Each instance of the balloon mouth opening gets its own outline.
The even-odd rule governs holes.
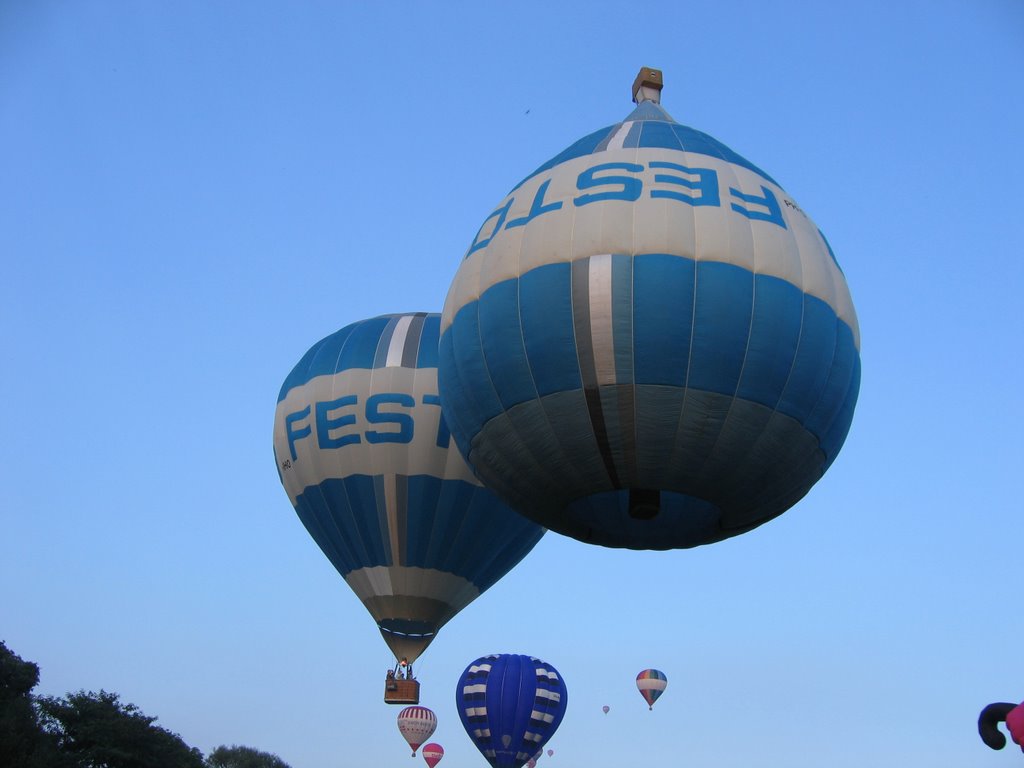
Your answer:
[[[388,626],[383,623],[378,623],[378,627],[383,634],[400,638],[406,638],[415,640],[430,639],[435,637],[437,631],[427,630],[418,631],[412,628],[399,629],[394,626]]]
[[[660,513],[660,494],[659,490],[643,489],[630,489],[629,494],[628,514],[632,519],[641,520],[652,520]]]
[[[407,633],[388,630],[382,627],[381,631],[386,634],[404,638],[416,639],[433,638],[436,633]]]

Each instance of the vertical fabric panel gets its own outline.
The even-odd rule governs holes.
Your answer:
[[[683,146],[670,123],[658,121],[645,121],[643,125],[639,146],[644,147],[663,147],[682,150]]]
[[[478,414],[468,407],[469,396],[460,376],[453,375],[448,377],[444,385],[438,387],[445,396],[441,398],[443,415],[451,431],[452,438],[456,443],[462,456],[468,458],[471,448],[471,439],[473,435],[478,434],[483,425]],[[438,352],[438,368],[452,372],[457,371],[453,341],[454,333],[449,329],[439,337]],[[451,407],[450,403],[457,403],[456,407]]]
[[[479,304],[479,318],[483,352],[490,378],[502,407],[507,409],[519,403],[537,397],[530,371],[520,325],[520,311],[518,299],[518,281],[509,280],[495,285],[481,297]]]
[[[335,364],[335,370],[342,370],[352,368],[372,368],[381,335],[391,322],[391,317],[381,317],[369,320],[359,325],[347,338]]]
[[[850,382],[841,406],[825,434],[820,437],[821,449],[825,455],[825,470],[833,462],[846,439],[852,420],[860,385],[861,371],[861,364],[859,356],[854,356]]]
[[[726,264],[703,261],[697,265],[696,294],[692,351],[687,384],[692,388],[717,392],[734,392],[737,385],[745,356],[750,330],[753,299],[753,275],[748,271]]]
[[[800,339],[789,380],[778,407],[781,411],[804,424],[817,402],[831,368],[836,346],[836,325],[834,312],[821,300],[811,296],[805,296]]]
[[[458,315],[460,321],[451,327],[453,349],[457,350],[455,364],[463,383],[463,392],[467,399],[466,415],[470,424],[481,425],[504,409],[494,390],[483,352],[479,323],[479,303],[468,307]],[[442,390],[441,397],[446,396]]]
[[[664,254],[647,254],[633,258],[634,290],[634,305],[633,310],[635,379],[637,383],[663,384],[682,387],[685,383],[689,363],[695,283],[695,265],[693,260]]]
[[[827,433],[837,413],[841,411],[854,374],[855,355],[850,332],[847,327],[837,322],[832,363],[816,404],[805,422],[806,428],[813,433],[822,437]]]
[[[440,317],[436,313],[425,317],[421,334],[415,367],[422,368],[436,368],[438,364],[440,325]]]
[[[763,274],[755,278],[753,315],[751,319],[749,342],[741,380],[736,393],[738,397],[760,403],[772,408],[778,403],[790,374],[799,341],[803,306],[803,295],[794,285]]]
[[[633,328],[633,278],[632,274],[633,256],[615,255],[611,257],[612,286],[611,305],[612,321],[612,339],[615,374],[614,381],[618,384],[630,384],[634,381]]]
[[[542,267],[522,275],[519,280],[519,296],[523,335],[531,373],[539,396],[582,387],[574,329],[570,285],[571,266],[567,262]]]

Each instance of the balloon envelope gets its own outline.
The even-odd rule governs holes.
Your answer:
[[[662,672],[655,669],[647,669],[642,671],[637,675],[636,682],[637,687],[640,693],[649,705],[649,709],[653,709],[653,705],[658,698],[662,695],[667,686],[667,676]]]
[[[564,681],[552,665],[532,657],[514,654],[498,654],[480,658],[469,665],[459,679],[456,691],[456,702],[460,717],[468,735],[493,768],[518,768],[536,756],[557,729],[564,715],[567,702],[567,691]]]
[[[421,754],[429,768],[434,768],[444,756],[444,751],[440,744],[430,743],[422,746]]]
[[[606,714],[610,711],[610,707],[608,705],[604,705],[602,708],[603,712]]]
[[[437,720],[434,712],[427,708],[419,706],[410,706],[402,710],[397,717],[397,724],[400,732],[412,749],[413,757],[421,744],[432,735],[436,728]]]
[[[1006,722],[1007,728],[1014,742],[1024,750],[1024,703],[1021,703],[1009,712],[1006,717]]]
[[[589,543],[641,549],[687,548],[741,534],[784,512],[803,497],[834,461],[849,431],[860,384],[859,328],[846,280],[822,232],[771,176],[710,136],[676,122],[655,100],[645,99],[622,121],[582,138],[518,183],[483,222],[453,278],[442,316],[439,374],[444,410],[461,452],[485,484],[519,511],[551,529]]]
[[[372,615],[395,657],[414,661],[448,620],[505,574],[528,553],[544,533],[542,528],[508,509],[474,477],[453,445],[441,412],[436,373],[439,314],[411,313],[382,316],[351,324],[314,345],[298,363],[282,385],[275,416],[274,451],[282,484],[307,530]]]

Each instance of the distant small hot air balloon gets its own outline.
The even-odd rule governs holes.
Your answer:
[[[441,745],[434,743],[423,745],[421,753],[429,768],[434,768],[444,756],[444,751]]]
[[[432,735],[436,728],[437,722],[436,715],[428,708],[420,706],[410,706],[402,710],[398,715],[397,722],[399,730],[412,749],[412,756],[415,757],[416,751],[422,743]]]
[[[602,707],[602,711],[606,714],[609,712],[610,708],[607,704]]]
[[[554,752],[554,750],[553,749],[549,749],[548,751],[547,749],[547,754],[549,757],[553,756]]]
[[[456,702],[460,718],[470,738],[493,768],[519,768],[529,761],[536,750],[542,748],[554,734],[564,717],[567,701],[567,688],[559,673],[550,664],[529,656],[514,654],[497,654],[480,658],[470,664],[459,679],[456,691]]]
[[[637,687],[640,693],[649,705],[649,709],[653,709],[653,705],[667,687],[667,676],[662,672],[655,669],[645,669],[637,675],[636,682]]]

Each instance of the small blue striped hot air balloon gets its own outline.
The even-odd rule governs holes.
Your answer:
[[[518,768],[537,756],[559,726],[567,708],[567,690],[564,680],[553,666],[534,657],[518,654],[494,654],[477,659],[468,666],[459,679],[456,690],[456,704],[463,726],[473,742],[493,768]]]
[[[396,658],[414,662],[446,622],[516,565],[544,534],[542,528],[507,508],[475,479],[456,449],[450,450],[450,435],[441,411],[436,372],[439,314],[411,313],[382,316],[351,324],[317,343],[303,356],[282,385],[275,415],[274,452],[282,484],[307,530],[373,617]]]
[[[771,176],[712,137],[676,122],[660,105],[661,73],[644,69],[634,85],[635,110],[622,121],[585,136],[518,183],[483,222],[453,279],[442,314],[439,379],[445,412],[458,446],[478,477],[517,510],[552,530],[595,544],[642,549],[693,547],[743,533],[779,515],[802,498],[835,460],[850,428],[860,383],[859,328],[846,281],[824,236],[797,203]]]

